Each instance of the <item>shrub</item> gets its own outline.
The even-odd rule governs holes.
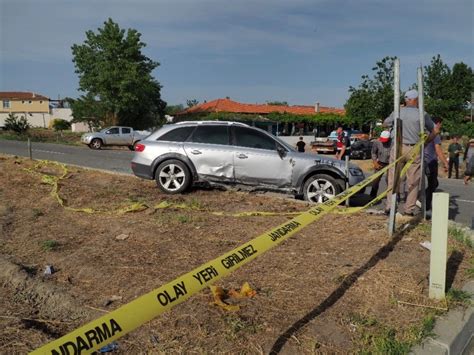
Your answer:
[[[25,134],[31,126],[25,116],[21,116],[19,119],[14,113],[10,113],[6,119],[5,122],[5,129],[13,131],[18,134]]]
[[[71,125],[71,123],[63,119],[61,119],[57,118],[59,119],[54,119],[52,122],[52,128],[56,131],[61,131],[70,129]]]

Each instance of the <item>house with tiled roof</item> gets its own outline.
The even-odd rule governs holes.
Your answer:
[[[187,116],[200,113],[214,113],[223,112],[232,113],[251,114],[266,115],[273,112],[284,113],[288,113],[298,115],[312,115],[320,113],[331,113],[341,115],[345,115],[345,110],[343,109],[321,106],[318,102],[313,106],[309,106],[297,105],[293,106],[264,104],[247,104],[234,101],[228,98],[218,99],[193,106],[177,114],[177,116]]]
[[[317,102],[314,106],[296,105],[252,104],[242,103],[234,101],[229,98],[224,98],[198,104],[176,114],[175,121],[203,119],[216,119],[244,121],[260,128],[266,129],[274,134],[280,135],[299,134],[311,132],[315,129],[325,133],[333,129],[339,119],[344,120],[346,110],[338,108],[322,106]],[[281,121],[279,115],[293,116],[291,122],[287,120]],[[328,116],[332,116],[333,120],[330,124],[325,120]]]

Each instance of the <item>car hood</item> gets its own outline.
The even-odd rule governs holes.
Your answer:
[[[298,164],[307,165],[307,166],[311,165],[315,165],[324,164],[336,167],[343,171],[345,170],[345,161],[339,160],[333,158],[311,153],[301,153],[291,152],[291,158]],[[361,169],[356,165],[349,162],[349,167],[356,169]]]

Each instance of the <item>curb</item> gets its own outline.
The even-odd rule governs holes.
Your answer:
[[[474,350],[474,306],[472,305],[465,309],[453,309],[438,319],[433,331],[437,336],[427,338],[423,343],[412,348],[410,354],[421,355],[436,355],[440,354],[451,355],[455,355],[459,354],[464,355],[472,354]],[[468,282],[462,290],[471,293],[471,302],[474,302],[474,280]]]

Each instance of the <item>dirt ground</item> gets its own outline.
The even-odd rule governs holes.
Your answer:
[[[299,201],[241,192],[197,189],[180,196],[163,195],[151,181],[70,167],[59,185],[59,194],[66,206],[77,208],[93,208],[97,213],[89,214],[65,209],[51,193],[53,187],[37,173],[59,176],[64,172],[53,163],[34,169],[34,162],[0,155],[0,353],[25,353],[61,336],[95,318],[117,308],[255,237],[290,218],[286,215],[234,217],[227,214],[217,216],[211,212],[230,213],[252,211],[294,212],[307,210],[308,205]],[[429,252],[418,244],[429,239],[429,224],[420,224],[390,238],[386,233],[386,216],[361,214],[329,214],[288,240],[216,283],[227,290],[238,289],[247,281],[256,292],[256,296],[238,301],[241,310],[230,312],[216,305],[208,289],[118,340],[119,353],[314,353],[383,352],[396,342],[411,344],[417,339],[424,320],[434,312],[432,307],[443,308],[445,304],[432,303],[427,297]],[[465,244],[449,239],[448,286],[458,290],[472,274],[472,249]],[[134,203],[145,203],[149,208],[126,213],[118,213]],[[52,275],[43,275],[47,265],[52,265],[55,271]],[[166,201],[172,207],[159,209],[151,207]]]

